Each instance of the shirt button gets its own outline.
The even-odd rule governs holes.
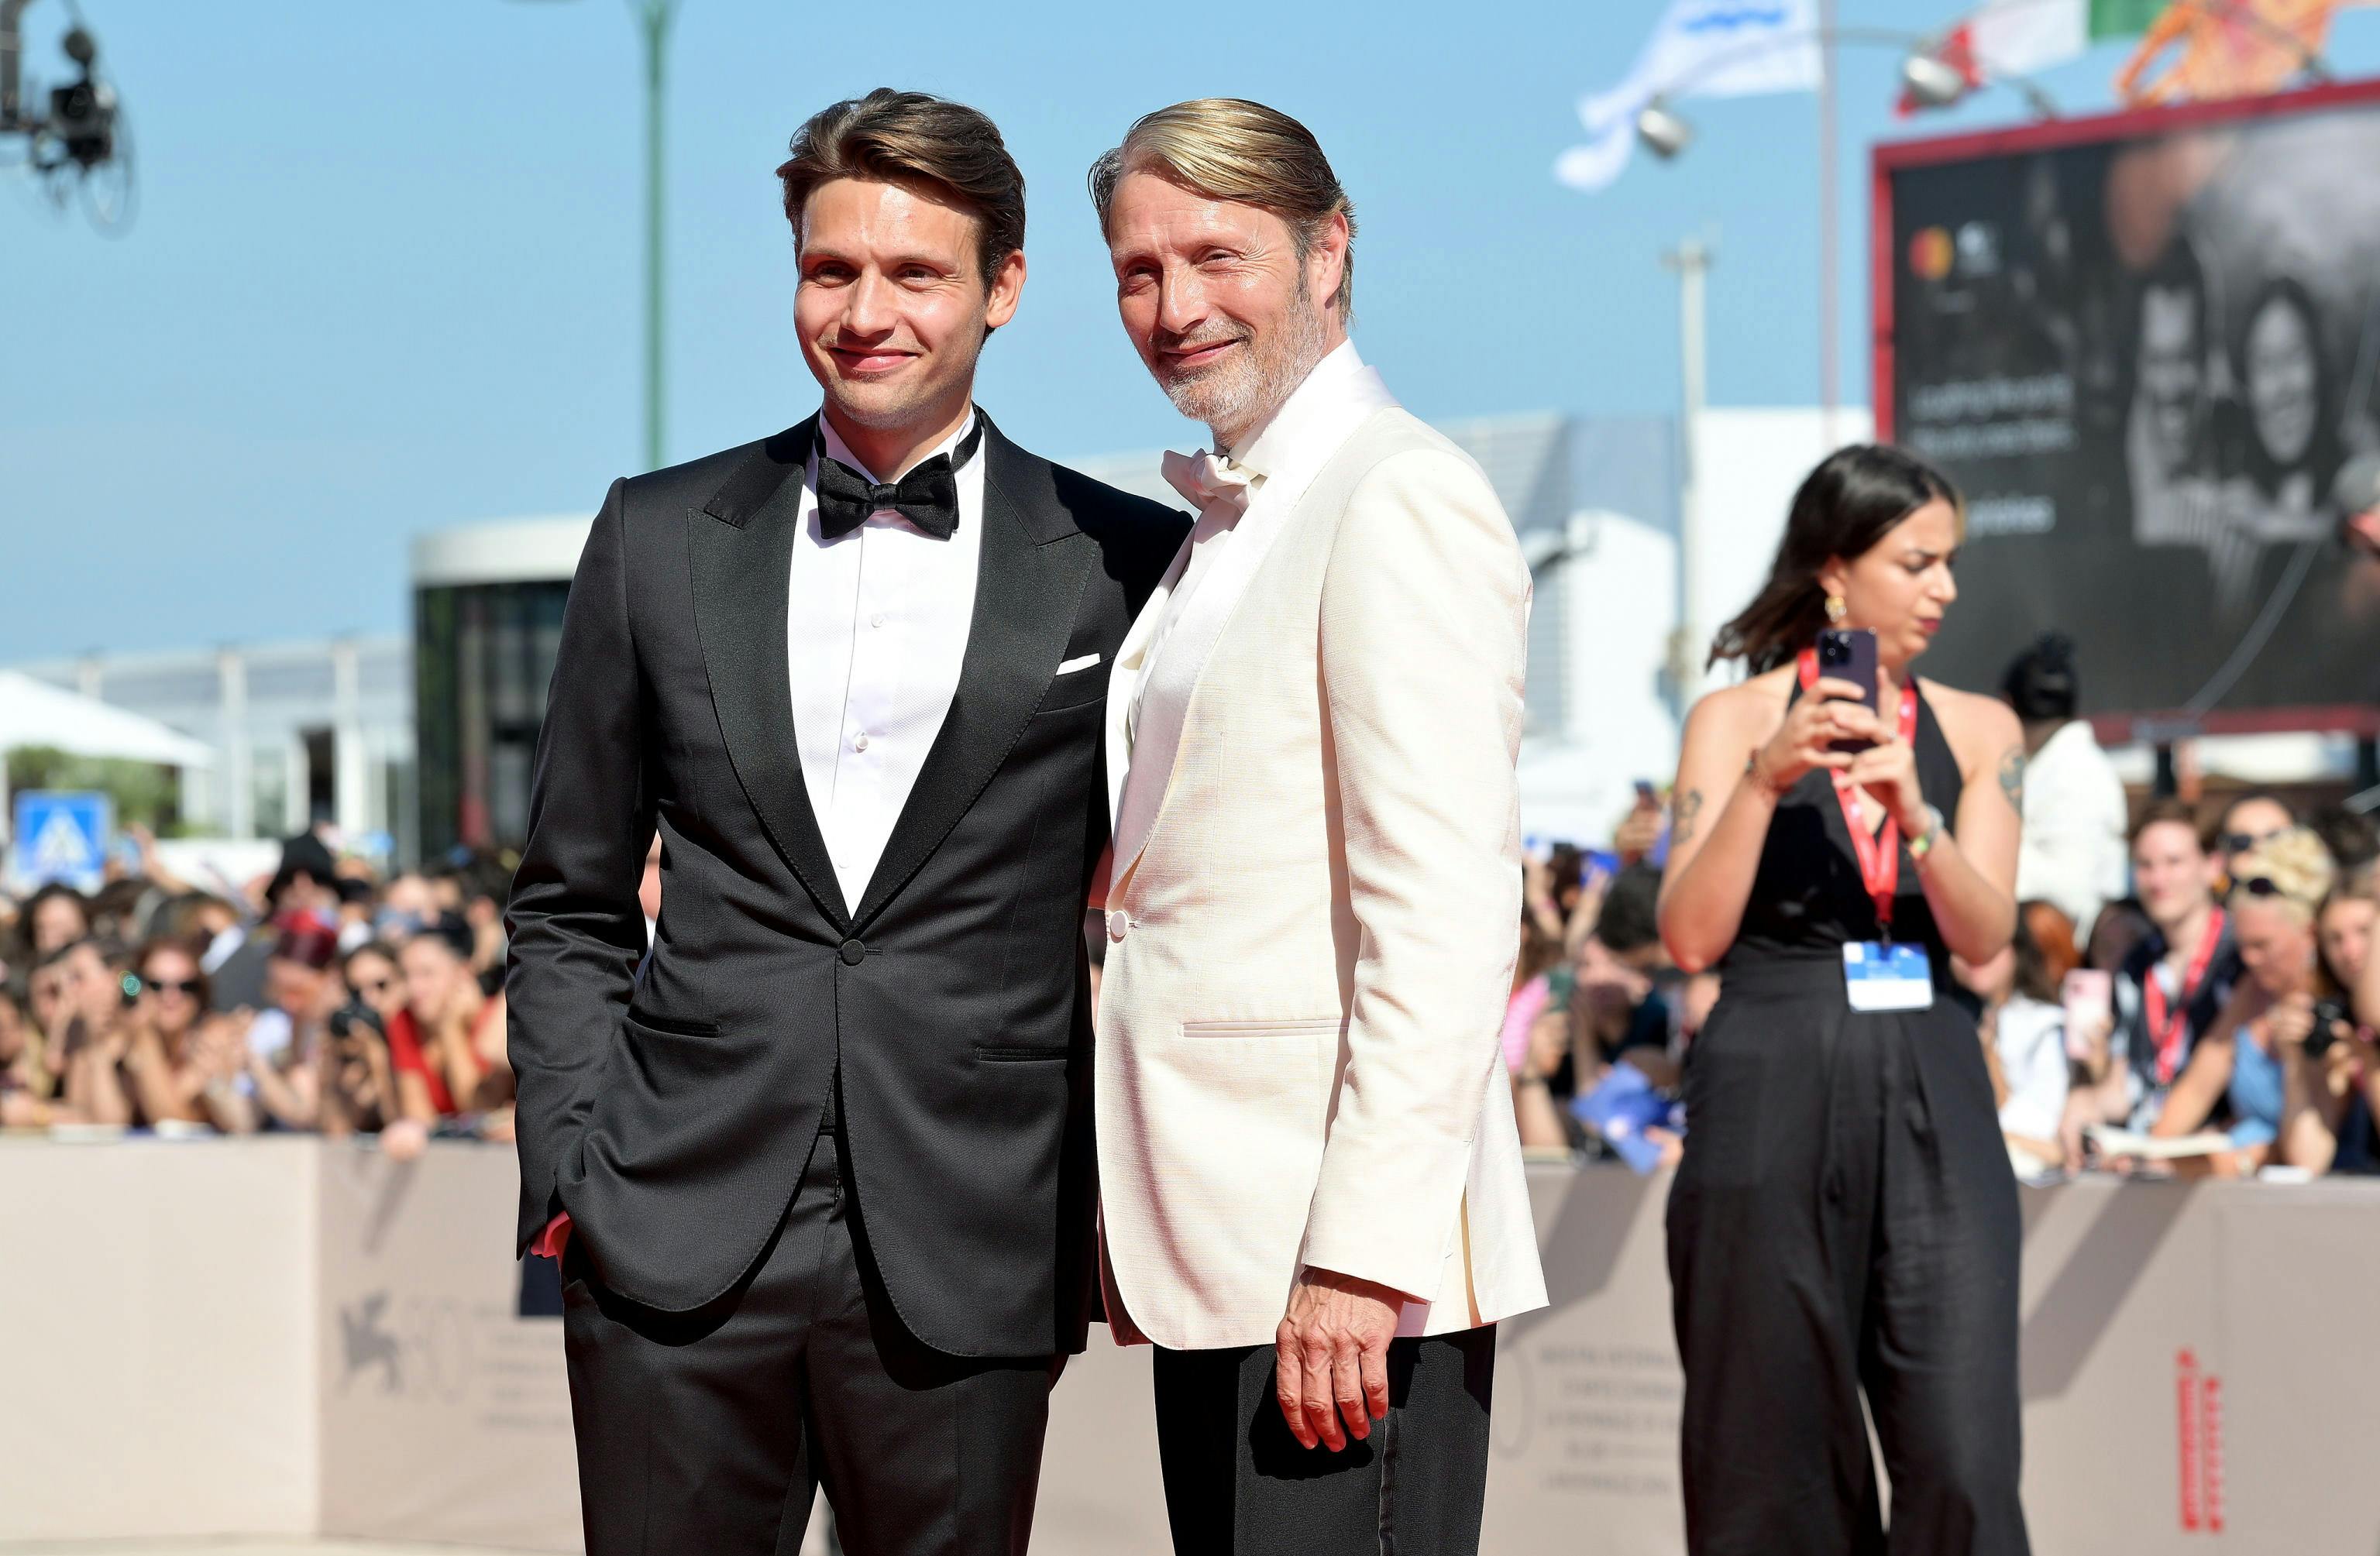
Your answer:
[[[858,966],[868,955],[865,943],[854,937],[842,943],[838,953],[840,960],[847,966]]]
[[[1128,915],[1123,910],[1113,910],[1107,915],[1106,927],[1111,941],[1120,942],[1124,939],[1129,926]]]
[[[886,621],[886,615],[880,612],[873,614],[870,618],[870,627],[881,629],[885,624]]]
[[[866,752],[869,746],[869,738],[864,731],[856,735],[853,742],[853,749],[856,752]]]

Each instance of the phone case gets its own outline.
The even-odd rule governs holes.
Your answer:
[[[1863,688],[1862,703],[1872,713],[1879,712],[1877,649],[1875,633],[1867,629],[1826,628],[1819,633],[1816,646],[1819,678],[1848,682]],[[1868,749],[1873,742],[1856,740],[1841,740],[1831,742],[1830,749],[1839,753],[1855,754]]]

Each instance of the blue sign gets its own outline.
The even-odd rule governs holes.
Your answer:
[[[96,891],[103,883],[107,840],[113,829],[112,798],[103,792],[28,790],[15,795],[11,880],[20,891],[59,880],[86,892]]]

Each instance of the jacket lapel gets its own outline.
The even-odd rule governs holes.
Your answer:
[[[1174,589],[1178,586],[1190,557],[1191,542],[1186,535],[1172,561],[1129,628],[1120,646],[1111,669],[1104,720],[1106,781],[1111,837],[1119,824],[1130,755],[1126,735],[1127,716],[1146,667],[1148,645]]]
[[[1148,663],[1146,634],[1186,567],[1189,541],[1135,629],[1143,638],[1138,649],[1119,654],[1117,682],[1130,669],[1132,686],[1111,685],[1110,718],[1111,783],[1113,789],[1111,895],[1120,889],[1146,848],[1160,819],[1198,683],[1206,664],[1274,545],[1298,517],[1306,491],[1332,457],[1378,412],[1397,405],[1375,369],[1366,368],[1356,378],[1332,389],[1328,399],[1307,409],[1292,447],[1282,452],[1238,522],[1234,537],[1175,621],[1156,664]],[[1127,706],[1151,670],[1160,675],[1172,694],[1143,702],[1140,725],[1127,770],[1118,777],[1113,769],[1123,744],[1120,703]]]
[[[732,766],[771,842],[835,927],[847,935],[851,922],[807,790],[792,715],[787,625],[790,566],[806,468],[818,418],[814,417],[771,440],[738,469],[698,514],[690,515],[694,612],[716,713]]]
[[[959,684],[946,716],[852,921],[852,934],[863,931],[925,863],[990,781],[1041,701],[1063,656],[1097,546],[1086,541],[1051,485],[1048,466],[1010,443],[986,417],[984,525],[976,594]]]

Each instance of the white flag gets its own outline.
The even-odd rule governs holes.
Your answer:
[[[1722,96],[1815,90],[1823,72],[1815,0],[1673,0],[1629,74],[1617,87],[1582,98],[1577,109],[1588,137],[1585,144],[1567,150],[1556,162],[1556,177],[1573,187],[1590,191],[1609,184],[1625,168],[1633,149],[1637,114],[1657,95]]]

